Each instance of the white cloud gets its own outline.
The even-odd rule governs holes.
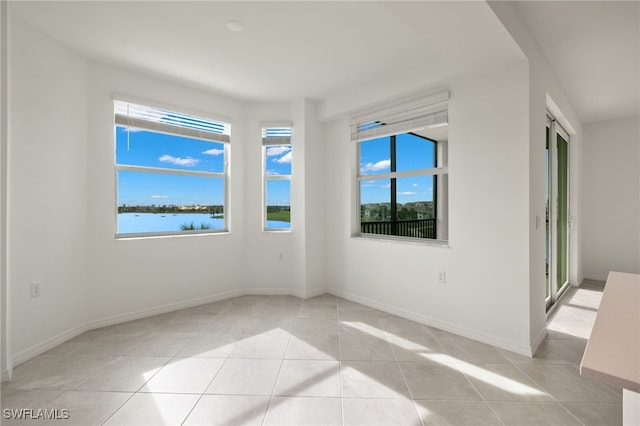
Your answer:
[[[266,155],[270,157],[273,156],[277,156],[290,151],[291,148],[288,146],[271,146],[273,147],[268,147],[266,151]]]
[[[166,195],[151,195],[150,198],[155,199],[165,199],[170,198]]]
[[[176,165],[184,166],[188,167],[192,167],[199,163],[200,160],[189,157],[184,158],[174,157],[166,154],[159,157],[159,161],[164,162],[170,163]]]
[[[389,182],[388,184],[382,185],[381,188],[388,189],[392,186],[391,185]]]
[[[214,148],[202,152],[202,154],[210,155],[215,156],[220,155],[224,153],[224,149],[218,149]]]
[[[398,195],[405,195],[403,196],[415,195],[418,193],[410,191],[405,191],[403,192],[399,192]]]
[[[413,187],[417,187],[420,186],[416,183],[415,183],[411,186]]]
[[[363,164],[361,167],[361,173],[379,171],[387,169],[390,167],[390,159],[385,159],[387,160],[382,160],[375,163],[371,163],[371,162]]]
[[[282,164],[287,163],[291,163],[292,156],[292,152],[290,151],[283,156],[277,159],[275,159],[272,161]]]

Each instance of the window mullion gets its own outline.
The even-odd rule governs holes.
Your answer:
[[[361,181],[398,178],[409,177],[421,176],[440,175],[447,174],[448,172],[447,168],[443,167],[444,168],[434,168],[414,170],[406,171],[383,173],[379,174],[363,175],[358,176],[356,180]]]
[[[184,175],[198,176],[209,177],[225,178],[226,173],[221,173],[200,171],[160,168],[154,167],[139,166],[116,164],[116,170],[127,171],[133,171],[153,173],[163,174]]]
[[[291,180],[291,175],[266,175],[266,180]]]
[[[397,177],[392,177],[390,181],[391,224],[391,231],[392,235],[397,235]],[[390,138],[390,169],[391,173],[395,174],[397,169],[396,160],[396,136],[392,135]]]

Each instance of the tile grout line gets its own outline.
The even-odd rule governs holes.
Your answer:
[[[138,393],[134,392],[121,404],[109,415],[108,415],[106,419],[100,423],[100,425],[104,425],[105,424],[125,405]]]
[[[421,424],[424,426],[426,426],[423,420],[419,410],[417,406],[417,403],[409,386],[404,372],[399,361],[395,352],[388,341],[387,331],[384,331],[385,338],[389,346],[394,357],[394,359],[399,369],[405,385],[408,391],[415,411]]]
[[[340,392],[341,416],[341,424],[344,426],[345,421],[344,404],[343,379],[342,375],[343,370],[342,363],[342,353],[340,340],[341,332],[340,326],[341,322],[337,303],[336,302],[336,309],[337,323],[338,331],[337,329],[338,354],[339,370]]]
[[[480,397],[483,402],[500,422],[503,426],[507,426],[502,419],[494,409],[491,405],[473,383],[465,373],[459,370],[459,371],[465,378]]]
[[[539,383],[526,372],[521,366],[522,364],[512,364],[520,371],[530,380],[547,394],[554,404],[561,406],[567,413],[578,421],[582,426],[587,426],[571,412],[543,386]],[[573,364],[549,364],[552,365],[575,365]],[[567,361],[559,357],[563,361]],[[557,356],[559,355],[553,354]]]
[[[270,407],[273,399],[275,390],[282,371],[283,366],[288,349],[291,342],[291,334],[287,331],[288,339],[287,343],[281,360],[279,369],[270,394],[268,403],[264,413],[261,425],[264,425]]]
[[[456,370],[465,377],[474,390],[479,396],[484,404],[488,407],[491,412],[499,421],[501,425],[506,426],[504,422],[491,405],[478,390],[468,377],[464,372],[462,372],[456,364]],[[446,346],[442,344],[436,335],[432,332],[433,337],[438,344],[448,356],[454,358],[446,347]]]
[[[182,421],[180,425],[184,425],[184,424],[192,413],[195,408],[200,402],[205,395],[207,390],[211,385],[222,369],[226,364],[229,357],[228,354],[218,369],[209,382],[204,388],[204,389],[197,400]],[[212,358],[206,358],[209,359],[214,359]]]

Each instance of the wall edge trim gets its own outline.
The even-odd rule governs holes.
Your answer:
[[[3,383],[9,381],[11,377],[11,373],[8,368],[7,370],[6,368],[0,371],[0,383]]]
[[[329,288],[328,292],[336,296],[380,310],[445,331],[499,348],[525,356],[531,357],[532,347],[515,343],[490,334],[482,333],[478,331],[446,322],[441,321],[434,318],[373,300],[350,293],[334,289]]]
[[[73,327],[43,341],[35,344],[11,356],[12,365],[19,365],[85,332],[130,321],[179,310],[225,300],[244,295],[291,295],[305,299],[327,293],[327,288],[319,288],[308,291],[283,288],[267,288],[263,289],[242,289],[223,292],[216,294],[158,306],[90,321]],[[1,383],[10,380],[11,374],[7,369],[1,371]]]

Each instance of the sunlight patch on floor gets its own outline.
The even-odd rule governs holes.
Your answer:
[[[539,390],[527,385],[477,366],[443,353],[434,353],[431,349],[405,338],[387,332],[386,334],[395,338],[394,340],[402,343],[399,348],[412,351],[418,354],[427,360],[433,361],[441,365],[461,372],[468,376],[515,395],[528,396],[546,395]],[[381,330],[366,324],[355,322],[344,322],[342,323],[374,336],[378,336]]]

